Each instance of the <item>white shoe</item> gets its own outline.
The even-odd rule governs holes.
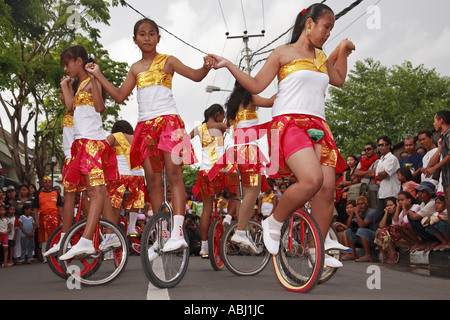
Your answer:
[[[60,243],[53,245],[50,249],[43,254],[43,257],[47,257],[51,255],[59,252],[60,250]]]
[[[223,225],[224,231],[231,223],[231,221],[232,217],[228,215],[223,219]]]
[[[67,260],[72,258],[78,255],[86,254],[87,255],[96,253],[97,251],[92,244],[88,244],[90,245],[81,246],[77,245],[73,246],[70,250],[63,255],[59,257],[59,260]]]
[[[280,243],[281,242],[273,239],[272,239],[271,235],[275,235],[279,238],[281,235],[281,231],[279,230],[270,230],[269,225],[268,226],[269,222],[268,219],[266,219],[262,221],[263,234],[263,238],[264,244],[266,248],[269,252],[270,254],[274,255],[278,254]]]
[[[336,259],[333,257],[326,254],[324,256],[324,267],[338,268],[343,266],[343,264],[337,259]],[[309,252],[314,263],[315,261],[315,248],[311,248],[310,247]],[[312,266],[309,261],[309,267],[313,268],[312,267]]]
[[[187,242],[185,241],[184,237],[178,239],[172,238],[171,238],[165,243],[163,247],[162,252],[166,253],[169,252],[174,251],[181,248],[187,248],[188,246]]]
[[[154,259],[158,257],[158,253],[156,253],[153,247],[150,247],[148,250],[148,257],[149,261],[153,261]]]
[[[99,250],[104,251],[112,247],[117,247],[121,246],[121,243],[117,235],[118,234],[106,234],[104,239],[103,240],[99,245]]]
[[[351,253],[353,251],[352,249],[341,244],[337,241],[333,240],[327,235],[326,240],[325,238],[324,245],[325,251],[335,250],[342,251],[347,253]]]
[[[208,256],[209,252],[208,247],[201,247],[200,253],[199,254],[201,257]]]
[[[249,251],[253,254],[258,254],[262,252],[261,248],[258,249],[253,241],[247,236],[243,236],[239,234],[235,233],[230,240],[233,243],[235,243],[243,247]]]

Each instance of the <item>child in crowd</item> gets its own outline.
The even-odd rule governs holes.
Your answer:
[[[436,213],[431,216],[423,218],[422,223],[425,227],[425,230],[429,233],[435,236],[441,243],[432,249],[435,251],[442,251],[446,249],[450,248],[450,225],[448,222],[448,213],[446,207],[445,195],[438,195],[435,200],[435,205]]]
[[[33,252],[35,248],[34,237],[36,226],[34,219],[31,215],[32,210],[30,205],[26,203],[23,207],[23,215],[19,219],[19,227],[22,232],[20,242],[21,240],[21,249],[22,253],[20,259],[17,264],[19,265],[23,263],[31,264],[33,260]]]
[[[278,198],[274,192],[273,188],[274,184],[273,184],[272,180],[268,180],[268,182],[269,188],[264,191],[259,197],[258,205],[259,209],[265,219],[266,218],[268,217],[272,214],[276,207],[278,202]]]
[[[18,224],[16,216],[16,207],[12,205],[8,207],[7,213],[7,217],[11,226],[11,230],[9,234],[8,235],[9,257],[9,261],[8,266],[12,266],[14,263],[14,255],[16,239],[16,233],[17,235],[16,229]]]
[[[7,210],[5,205],[0,205],[0,244],[3,248],[3,256],[4,260],[1,266],[4,267],[8,266],[7,265],[8,251],[8,234],[10,233],[11,229],[11,225],[6,215]]]

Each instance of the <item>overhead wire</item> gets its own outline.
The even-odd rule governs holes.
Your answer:
[[[208,54],[204,51],[194,46],[182,39],[177,36],[158,24],[158,27],[166,32],[172,36],[186,45],[206,55]],[[123,0],[122,0],[126,5],[144,18],[149,18],[143,14],[138,10],[129,4],[127,1]]]

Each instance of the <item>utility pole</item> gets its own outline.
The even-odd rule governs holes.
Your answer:
[[[249,38],[254,37],[263,37],[265,32],[266,31],[262,29],[261,34],[251,35],[247,35],[247,31],[244,31],[244,35],[240,36],[228,36],[228,32],[226,35],[227,35],[227,39],[231,39],[242,38],[244,43],[244,45],[243,54],[245,59],[246,65],[246,73],[250,75],[251,72],[250,67],[250,50],[248,46]]]

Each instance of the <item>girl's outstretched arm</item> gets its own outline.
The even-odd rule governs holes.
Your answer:
[[[133,65],[130,70],[125,80],[119,89],[118,89],[107,80],[102,73],[98,65],[94,63],[88,63],[85,68],[87,72],[95,77],[99,81],[101,85],[112,98],[118,103],[122,103],[130,95],[136,84],[136,77],[133,71],[134,70]]]
[[[198,69],[194,69],[183,64],[178,58],[172,56],[168,58],[166,66],[170,70],[166,70],[173,75],[175,72],[193,81],[198,82],[202,81],[210,71],[213,65],[213,60],[209,57],[205,57],[204,62],[202,67]]]
[[[100,113],[103,113],[105,109],[104,101],[102,95],[102,88],[100,83],[95,77],[91,76],[91,87],[94,103],[95,110]]]
[[[252,94],[256,95],[260,93],[267,88],[267,87],[272,81],[278,73],[280,66],[278,51],[276,48],[269,56],[266,62],[262,68],[255,77],[249,75],[240,69],[230,61],[227,59],[213,54],[209,54],[216,62],[214,66],[215,69],[224,68],[224,67],[228,69],[239,83]]]

